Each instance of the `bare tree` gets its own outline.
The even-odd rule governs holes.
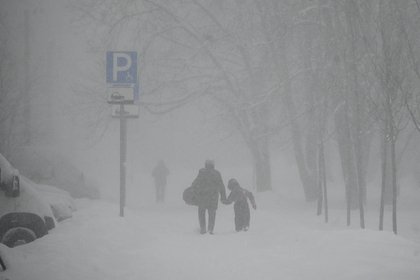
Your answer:
[[[392,200],[392,221],[394,233],[397,233],[397,173],[396,150],[397,140],[401,130],[406,127],[407,115],[404,110],[405,102],[405,98],[402,89],[407,74],[406,51],[406,46],[403,39],[402,24],[401,18],[397,12],[398,10],[397,4],[393,1],[384,0],[379,2],[378,16],[377,18],[379,34],[379,51],[376,53],[374,62],[375,72],[377,76],[381,87],[378,95],[375,99],[378,116],[382,124],[382,184],[380,214],[380,228],[382,231],[383,225],[383,219],[384,203],[388,200]],[[390,178],[386,175],[390,169]],[[390,186],[390,191],[387,191],[387,186]]]
[[[105,10],[101,5],[102,12],[113,11],[109,16],[97,16],[95,3],[77,5],[83,12],[84,20],[92,21],[95,26],[99,25],[106,30],[104,36],[107,48],[115,48],[121,35],[121,26],[125,26],[128,30],[125,35],[129,37],[128,41],[136,49],[140,49],[140,59],[143,63],[141,76],[143,97],[141,103],[153,112],[165,113],[164,105],[172,104],[171,108],[175,108],[200,95],[210,102],[211,106],[218,109],[224,121],[228,120],[233,128],[240,133],[251,153],[255,169],[257,191],[271,190],[270,157],[269,141],[271,134],[269,124],[275,85],[270,79],[270,73],[264,67],[267,55],[263,46],[255,45],[259,41],[257,19],[252,11],[252,0],[245,5],[235,2],[205,4],[198,1],[180,2],[175,5],[166,1],[144,1],[139,3],[122,2],[109,4]],[[185,13],[191,10],[195,13]]]

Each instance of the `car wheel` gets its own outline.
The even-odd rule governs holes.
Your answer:
[[[2,243],[9,247],[14,247],[28,243],[33,241],[37,238],[36,237],[35,233],[30,229],[23,227],[17,227],[10,229],[4,234],[2,239],[1,242]]]

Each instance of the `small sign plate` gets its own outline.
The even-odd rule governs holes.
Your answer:
[[[115,86],[108,87],[107,90],[108,99],[108,103],[113,104],[132,104],[134,101],[134,87],[133,87],[129,85],[113,85]]]
[[[123,106],[114,104],[113,106],[112,104],[112,117],[115,118],[138,118],[139,116],[139,105],[132,104],[124,105]],[[121,108],[122,106],[123,110],[121,112]]]

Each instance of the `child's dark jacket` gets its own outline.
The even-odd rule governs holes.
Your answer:
[[[255,209],[256,207],[255,199],[252,193],[253,192],[247,191],[249,190],[244,189],[238,185],[234,185],[227,199],[227,204],[234,202],[235,204],[239,203],[240,204],[244,204],[248,205],[247,200],[248,199],[249,199],[253,208]]]

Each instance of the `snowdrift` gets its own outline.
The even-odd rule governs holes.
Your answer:
[[[301,280],[350,279],[383,279],[420,280],[420,243],[390,233],[373,230],[347,229],[336,225],[326,225],[314,216],[312,210],[275,195],[266,193],[257,196],[258,210],[252,212],[250,231],[237,233],[233,230],[233,208],[220,206],[217,214],[215,235],[198,235],[197,208],[176,203],[127,209],[125,218],[118,217],[118,205],[96,200],[76,200],[78,211],[74,212],[73,218],[63,222],[48,235],[31,243],[12,249],[0,247],[0,253],[6,254],[10,269],[0,274],[3,279],[17,280],[22,279],[40,280],[57,279],[65,280],[84,279],[181,279],[185,280],[194,279],[297,279]]]

